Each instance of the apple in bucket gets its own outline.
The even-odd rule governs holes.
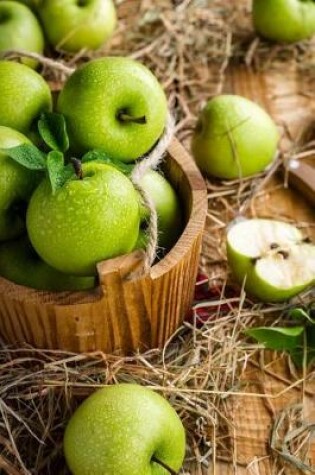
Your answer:
[[[32,136],[37,129],[37,122],[42,112],[51,110],[52,106],[52,99],[51,92],[47,83],[38,73],[25,65],[10,61],[0,61],[0,126],[5,126],[16,130],[28,136]]]
[[[65,116],[70,142],[71,152],[81,155],[89,150],[100,149],[111,157],[126,162],[131,162],[147,153],[155,144],[162,134],[166,124],[167,112],[167,102],[164,91],[156,78],[149,69],[140,63],[129,58],[117,57],[108,57],[94,60],[78,68],[70,77],[65,84],[59,96],[57,104],[57,111]]]

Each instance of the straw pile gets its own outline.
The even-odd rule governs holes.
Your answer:
[[[0,472],[12,475],[31,474],[46,475],[67,474],[62,453],[63,430],[70,415],[83,398],[102,385],[130,381],[146,385],[165,395],[180,415],[187,432],[187,458],[182,473],[217,473],[210,470],[212,462],[229,461],[236,471],[237,463],[248,465],[238,457],[232,406],[243,402],[250,392],[246,376],[248,368],[259,367],[269,372],[261,348],[246,341],[243,334],[245,327],[270,323],[277,324],[284,318],[288,305],[264,305],[251,302],[229,280],[224,247],[224,235],[227,223],[240,213],[255,214],[254,197],[265,194],[265,185],[270,182],[280,164],[278,160],[270,171],[253,179],[226,183],[208,180],[209,209],[200,268],[201,274],[196,287],[196,303],[184,324],[163,349],[127,357],[97,353],[80,355],[63,352],[8,347],[3,343],[0,350]],[[225,83],[231,66],[238,64],[252,65],[257,70],[280,70],[286,62],[311,76],[315,61],[310,42],[295,46],[274,46],[256,38],[250,24],[250,2],[215,0],[160,0],[119,0],[119,29],[110,44],[99,54],[130,55],[148,65],[162,82],[177,120],[177,135],[187,148],[199,110],[206,100],[225,89]],[[292,435],[292,420],[304,427],[300,412],[296,410],[281,417],[274,413],[275,429],[272,441],[276,473],[287,473],[283,464],[288,461],[298,469],[301,458],[306,457],[305,444],[298,444]],[[298,386],[298,401],[306,395],[315,396],[307,384],[315,375],[311,370],[300,375],[285,359],[278,356],[289,372],[286,378],[275,372],[272,377],[283,384],[282,395],[290,392],[292,386]],[[290,460],[281,455],[283,439],[289,430],[293,454]],[[62,72],[46,67],[44,73],[53,86],[63,80]],[[71,67],[89,58],[89,54],[82,52],[74,58],[60,56],[60,60]],[[259,401],[274,397],[261,385],[255,392]],[[309,303],[315,296],[309,290],[296,301]],[[307,147],[303,144],[303,152],[315,146],[312,141]],[[312,223],[304,223],[311,230]]]

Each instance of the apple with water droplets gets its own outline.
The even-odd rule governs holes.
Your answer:
[[[50,89],[47,83],[37,72],[26,66],[12,61],[0,61],[0,126],[5,126],[16,130],[28,136],[32,136],[37,130],[37,123],[41,113],[51,110],[52,106],[52,97]]]
[[[95,275],[97,263],[132,251],[138,238],[140,219],[140,207],[138,194],[129,178],[112,166],[94,161],[83,164],[73,172],[64,184],[57,191],[53,192],[49,178],[44,179],[32,195],[27,211],[26,221],[29,238],[35,250],[43,260],[53,267],[62,272],[74,275],[91,276]]]
[[[5,242],[0,245],[0,275],[5,278],[17,284],[32,288],[39,290],[54,291],[75,291],[93,289],[96,285],[94,277],[82,277],[69,275],[56,270],[43,261],[38,255],[32,247],[27,237],[24,236],[18,239]]]
[[[27,169],[14,161],[5,150],[30,142],[24,135],[8,127],[0,126],[0,242],[17,237],[25,231],[25,217],[27,204],[33,191],[39,182],[40,176],[36,173]]]
[[[118,384],[98,390],[84,401],[73,414],[66,428],[64,439],[64,451],[67,463],[73,475],[177,475],[183,462],[185,451],[185,432],[180,419],[171,405],[162,396],[148,388],[134,384]]]
[[[64,115],[70,140],[71,152],[79,156],[90,150],[100,149],[110,157],[125,162],[131,162],[148,152],[155,144],[162,134],[166,124],[167,114],[167,102],[163,89],[156,78],[149,69],[140,63],[129,58],[121,57],[106,57],[91,61],[78,68],[70,77],[65,84],[58,98],[57,107],[58,112]]]

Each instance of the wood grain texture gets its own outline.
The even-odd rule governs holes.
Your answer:
[[[178,241],[166,256],[152,267],[149,274],[143,275],[143,253],[139,251],[100,263],[98,267],[100,286],[92,291],[76,292],[41,292],[14,284],[0,277],[0,332],[7,342],[27,342],[37,347],[61,349],[79,352],[98,350],[109,352],[119,351],[124,353],[155,347],[161,347],[181,323],[192,302],[195,280],[198,268],[201,244],[207,209],[207,195],[204,182],[195,164],[181,145],[175,139],[170,146],[164,166],[164,172],[179,194],[184,211],[186,225]]]
[[[250,362],[242,378],[244,392],[249,393],[249,396],[230,398],[230,412],[227,416],[233,424],[233,433],[231,433],[235,463],[223,464],[219,462],[209,469],[193,467],[191,473],[201,475],[218,473],[224,475],[240,474],[278,475],[282,473],[289,475],[300,473],[297,468],[288,464],[283,467],[283,460],[277,458],[270,448],[270,438],[275,418],[286,408],[298,402],[304,405],[304,415],[309,422],[315,422],[314,395],[305,394],[306,389],[314,393],[315,386],[313,380],[288,390],[292,380],[292,375],[288,368],[286,359],[279,357],[278,353],[267,354],[269,359],[264,364],[254,368]],[[315,100],[304,93],[308,89],[301,74],[295,68],[288,65],[288,69],[279,71],[256,72],[245,67],[230,68],[226,84],[225,92],[239,94],[255,101],[267,110],[276,122],[281,133],[281,151],[287,153],[294,152],[294,145],[299,142],[305,130],[314,122]],[[302,189],[300,185],[295,187],[293,182],[286,183],[284,177],[285,162],[280,173],[272,178],[261,194],[255,198],[251,208],[251,214],[260,217],[270,217],[295,223],[300,226],[305,234],[315,240],[315,210],[312,200],[311,190]],[[315,463],[315,442],[313,437],[310,443],[308,454],[313,467]],[[314,157],[307,164],[314,171],[309,174],[310,181],[315,169]],[[260,397],[259,394],[271,395],[269,397]]]
[[[315,101],[310,99],[306,93],[307,87],[304,83],[304,78],[295,67],[288,66],[285,77],[282,71],[257,72],[245,67],[230,67],[224,92],[242,95],[256,102],[268,111],[278,126],[281,135],[280,148],[283,154],[289,158],[293,154],[297,143],[303,143],[302,137],[311,125],[314,132]],[[284,161],[279,173],[272,178],[263,191],[253,202],[251,209],[253,215],[263,217],[271,217],[282,220],[293,221],[302,227],[306,235],[315,240],[315,219],[312,189],[310,189],[312,176],[309,176],[309,184],[302,187],[301,182],[295,187],[296,180],[286,181],[286,165]],[[307,161],[308,166],[315,170],[314,157]],[[307,163],[303,159],[303,164]]]

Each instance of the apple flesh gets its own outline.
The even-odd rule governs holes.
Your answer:
[[[3,149],[8,149],[25,143],[29,143],[28,139],[20,133],[7,127],[0,126],[0,242],[17,237],[25,230],[25,216],[27,203],[40,178],[38,174],[23,167],[9,157]]]
[[[77,52],[85,48],[94,50],[100,47],[112,34],[116,25],[116,11],[112,0],[45,0],[38,3],[37,12],[40,18],[50,44],[59,50],[63,50],[69,52]]]
[[[52,109],[52,101],[51,92],[47,83],[37,72],[22,64],[9,61],[0,61],[0,126],[6,126],[21,132],[26,135],[31,135],[34,130],[37,130],[37,121],[41,113]]]
[[[264,37],[278,42],[291,43],[310,38],[315,32],[315,5],[314,0],[253,0],[253,20],[256,31]]]
[[[194,133],[192,143],[192,152],[198,166],[206,175],[226,179],[235,179],[253,175],[266,169],[275,158],[279,136],[276,126],[270,116],[257,104],[243,97],[235,95],[221,95],[210,100],[201,112]]]
[[[305,241],[300,231],[292,225],[279,221],[264,219],[250,219],[234,224],[227,233],[227,252],[228,262],[235,278],[240,285],[245,285],[245,291],[264,302],[279,302],[287,300],[296,295],[314,283],[315,279],[315,246]]]
[[[24,237],[0,244],[0,275],[5,278],[17,284],[40,290],[51,291],[75,291],[91,289],[96,286],[94,277],[81,277],[68,275],[60,272],[50,266],[43,261],[39,257],[32,247],[28,239]]]
[[[0,52],[4,52],[10,50],[19,49],[42,54],[44,47],[44,39],[41,27],[36,17],[29,8],[14,1],[2,1],[0,4]],[[29,58],[22,58],[22,62],[26,65],[35,68],[39,62]]]
[[[59,189],[53,195],[48,177],[41,183],[33,194],[28,207],[26,220],[28,233],[31,242],[36,251],[45,262],[64,273],[87,276],[96,274],[96,264],[100,261],[130,252],[134,247],[138,237],[140,216],[138,195],[131,182],[124,174],[111,166],[94,162],[89,162],[82,165],[82,179],[78,178],[75,174]]]
[[[70,145],[74,153],[79,154],[95,149],[101,149],[111,157],[126,162],[131,162],[149,151],[161,135],[166,124],[167,108],[167,103],[165,95],[159,83],[153,74],[144,66],[138,62],[128,58],[116,57],[109,57],[94,60],[78,68],[69,78],[59,96],[56,109],[65,116],[70,140]]]
[[[185,450],[185,432],[179,417],[172,407],[163,397],[149,389],[136,384],[121,384],[109,386],[97,391],[84,401],[74,413],[67,426],[64,437],[64,451],[67,463],[73,475],[86,475],[90,473],[94,475],[167,475],[178,472],[183,462]],[[174,471],[168,471],[155,461],[157,459]]]
[[[141,185],[151,198],[155,206],[158,217],[158,246],[164,250],[169,250],[176,242],[183,228],[183,218],[181,206],[179,199],[172,185],[167,181],[165,177],[158,172],[150,169],[141,180]],[[146,248],[148,237],[145,230],[141,230],[139,236],[138,242],[136,248]],[[148,208],[141,206],[141,222],[145,225],[149,217],[149,213]]]

